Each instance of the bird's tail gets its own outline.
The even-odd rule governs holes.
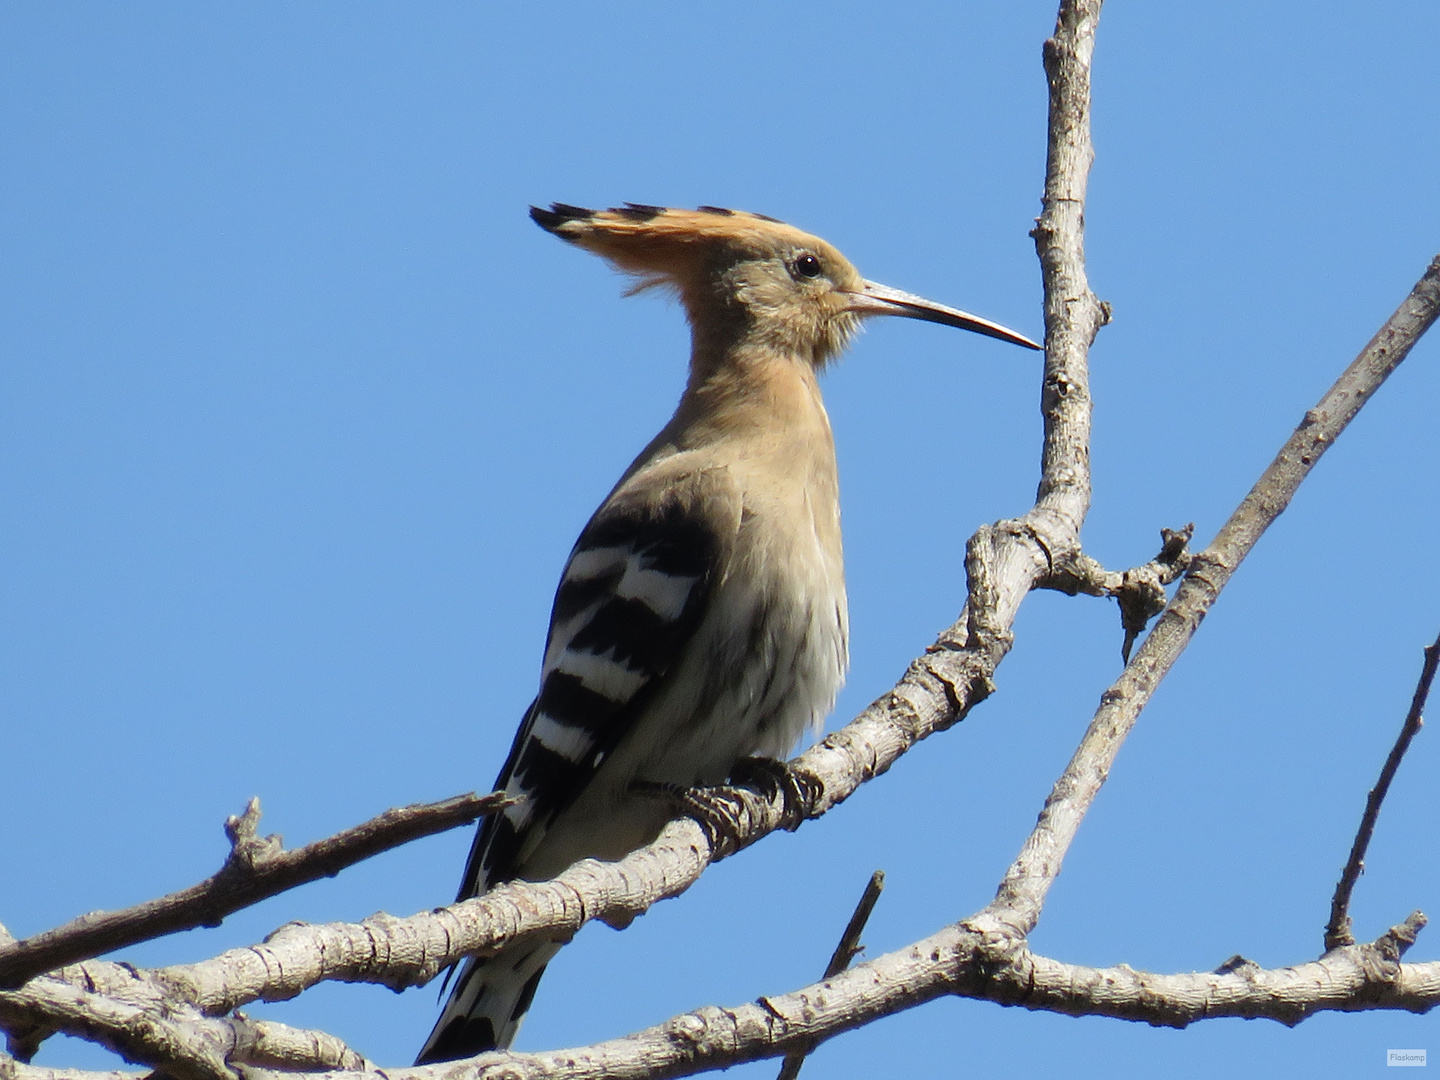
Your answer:
[[[546,966],[561,948],[561,942],[521,942],[491,956],[466,960],[445,1007],[416,1061],[417,1066],[469,1057],[489,1050],[509,1048],[531,1003]]]

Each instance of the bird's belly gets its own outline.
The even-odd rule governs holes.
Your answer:
[[[820,727],[843,681],[847,657],[844,585],[838,589],[792,592],[720,588],[684,662],[578,798],[555,820],[520,875],[531,880],[549,878],[580,858],[618,859],[652,840],[676,809],[664,799],[634,791],[635,781],[691,787],[724,783],[736,762],[745,756],[786,756],[807,726]]]
[[[654,721],[636,731],[637,778],[692,786],[723,783],[738,759],[752,755],[775,757],[787,755],[807,726],[820,727],[843,681],[846,662],[846,641],[843,591],[721,588],[705,622],[697,631],[697,648],[687,651],[687,670],[679,671],[653,709]]]

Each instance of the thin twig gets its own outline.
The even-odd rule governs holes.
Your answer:
[[[828,979],[845,970],[854,958],[864,948],[860,944],[860,938],[877,901],[884,887],[885,876],[883,870],[877,870],[872,875],[825,970],[823,978]]]
[[[377,854],[417,839],[464,825],[513,803],[513,798],[498,792],[485,795],[467,794],[434,803],[391,809],[368,821],[330,837],[293,850],[283,851],[279,836],[259,837],[256,828],[260,813],[258,800],[252,799],[244,813],[225,822],[233,847],[220,871],[204,881],[178,892],[119,911],[90,913],[60,927],[26,939],[0,945],[0,989],[19,987],[36,975],[142,941],[201,926],[217,926],[229,914],[300,885],[337,874],[340,870]]]
[[[1054,560],[1053,571],[1038,583],[1037,587],[1057,590],[1072,596],[1082,593],[1098,597],[1114,597],[1118,603],[1124,635],[1121,650],[1123,663],[1128,663],[1132,646],[1152,618],[1163,611],[1167,601],[1165,589],[1179,579],[1188,567],[1191,557],[1188,544],[1193,535],[1195,524],[1191,523],[1179,530],[1161,529],[1162,549],[1151,562],[1120,572],[1108,571],[1096,560],[1082,551]]]
[[[884,886],[884,872],[878,869],[872,875],[855,909],[825,970],[822,981],[830,979],[846,970],[855,956],[861,951],[860,938]],[[806,1058],[814,1048],[813,1044],[804,1049],[787,1054],[776,1080],[796,1080]]]
[[[1411,742],[1423,725],[1423,711],[1440,662],[1440,635],[1436,641],[1424,649],[1425,659],[1420,677],[1400,733],[1385,762],[1376,785],[1369,793],[1361,823],[1333,897],[1330,918],[1325,931],[1324,943],[1327,950],[1355,943],[1348,910],[1354,887],[1364,868],[1364,859],[1377,822],[1380,810],[1390,785]]]

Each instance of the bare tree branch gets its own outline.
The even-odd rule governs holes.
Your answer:
[[[884,886],[884,872],[878,869],[872,875],[858,903],[824,972],[823,979],[830,979],[846,969],[861,949],[860,938]],[[776,1080],[796,1080],[812,1046],[800,1051],[794,1051],[787,1055]]]
[[[704,1007],[627,1037],[587,1047],[533,1054],[489,1053],[464,1062],[384,1071],[371,1066],[328,1074],[327,1080],[426,1080],[443,1075],[449,1080],[543,1078],[570,1080],[685,1076],[800,1049],[886,1016],[949,994],[1071,1015],[1098,1015],[1175,1027],[1219,1016],[1272,1019],[1291,1026],[1322,1010],[1393,1009],[1424,1013],[1440,1002],[1440,962],[1404,965],[1399,961],[1426,920],[1417,912],[1371,944],[1346,946],[1297,967],[1265,970],[1237,956],[1210,973],[1152,974],[1121,966],[1103,969],[1067,964],[1032,954],[1021,941],[1003,958],[997,957],[990,937],[960,924],[802,990],[728,1008]],[[48,1074],[16,1067],[15,1080],[94,1080],[93,1074]],[[216,1045],[245,1043],[240,1033],[223,1034],[236,1019],[210,1020]],[[277,1080],[294,1075],[247,1066],[245,1080]]]
[[[102,1072],[71,1069],[55,1069],[22,1064],[4,1053],[0,1053],[0,1080],[142,1080],[148,1073],[116,1070]]]
[[[285,852],[280,836],[258,837],[259,800],[252,798],[242,816],[228,818],[225,825],[232,849],[217,874],[187,889],[119,911],[90,913],[62,926],[17,942],[0,939],[0,990],[17,987],[39,974],[129,945],[200,926],[217,927],[226,916],[272,896],[323,877],[332,877],[344,868],[415,839],[452,829],[512,804],[514,798],[499,792],[484,795],[466,794],[438,802],[391,809],[370,820],[328,838]]]
[[[1140,972],[1125,966],[1101,969],[1061,963],[1021,949],[998,967],[983,937],[958,925],[812,986],[727,1008],[705,1007],[626,1037],[586,1047],[538,1053],[489,1053],[464,1061],[421,1067],[330,1074],[326,1080],[539,1080],[642,1080],[690,1075],[756,1060],[814,1043],[947,994],[1072,1015],[1101,1015],[1174,1027],[1220,1016],[1272,1019],[1291,1026],[1320,1011],[1386,1008],[1423,1012],[1440,1003],[1440,963],[1402,964],[1399,959],[1424,921],[1417,913],[1372,944],[1345,947],[1304,965],[1267,970],[1237,958],[1217,971],[1166,975]],[[281,1080],[281,1074],[252,1075],[252,1080]]]
[[[342,1070],[359,1071],[374,1070],[374,1066],[337,1037],[326,1033],[297,1028],[271,1021],[253,1020],[237,1013],[235,1019],[246,1022],[248,1029],[238,1041],[230,1060],[250,1065],[295,1071],[317,1072]]]
[[[877,870],[872,875],[825,969],[824,978],[830,978],[846,969],[863,947],[860,942],[861,936],[884,887],[885,876],[883,871]]]
[[[1018,937],[1025,937],[1035,925],[1046,894],[1083,817],[1107,777],[1118,750],[1157,686],[1174,664],[1237,567],[1284,509],[1317,461],[1440,314],[1440,259],[1437,255],[1403,303],[1301,423],[1210,545],[1194,558],[1174,598],[1119,679],[1108,689],[1083,741],[1048,798],[1037,825],[1007,875],[985,917],[986,926],[1003,925]]]
[[[1041,265],[1044,290],[1046,365],[1042,404],[1046,424],[1036,510],[1076,512],[1082,521],[1090,500],[1089,446],[1091,416],[1088,373],[1088,350],[1100,328],[1110,320],[1110,309],[1090,291],[1084,257],[1084,209],[1094,153],[1090,135],[1090,69],[1101,0],[1062,0],[1055,32],[1044,44],[1042,53],[1049,89],[1047,156],[1042,212],[1032,233]]]
[[[1161,529],[1162,549],[1150,562],[1122,572],[1106,571],[1099,562],[1083,552],[1073,553],[1056,560],[1053,572],[1037,583],[1037,587],[1054,589],[1073,596],[1082,593],[1098,597],[1114,597],[1118,602],[1124,634],[1121,651],[1123,661],[1128,663],[1133,644],[1150,620],[1164,610],[1167,600],[1165,589],[1182,575],[1190,564],[1189,540],[1193,537],[1194,523],[1179,530]]]
[[[178,1079],[236,1080],[240,1065],[315,1071],[374,1068],[337,1037],[265,1020],[255,1020],[238,1012],[226,1017],[210,1018],[168,994],[166,986],[128,965],[93,961],[31,980],[21,990],[0,993],[0,1023],[9,1028],[40,1027],[90,1039],[133,1061],[160,1067]],[[24,1063],[34,1047],[12,1037],[9,1052]]]
[[[622,926],[658,900],[681,893],[713,862],[779,828],[792,828],[841,802],[922,739],[953,725],[991,691],[990,677],[1008,649],[1015,612],[1030,589],[1067,580],[1104,587],[1109,577],[1081,553],[1079,535],[1090,501],[1087,351],[1109,311],[1089,290],[1083,263],[1083,208],[1089,165],[1089,67],[1100,0],[1062,0],[1055,36],[1044,46],[1051,105],[1045,200],[1034,234],[1044,276],[1047,354],[1042,399],[1046,431],[1037,504],[1025,516],[978,530],[967,546],[968,602],[959,620],[909,668],[901,682],[853,721],[790,763],[797,783],[716,789],[712,796],[728,827],[714,832],[687,816],[669,823],[655,843],[614,864],[581,861],[551,882],[508,884],[463,904],[401,920],[383,914],[359,924],[282,927],[264,944],[193,965],[142,972],[91,961],[0,995],[0,1025],[12,1031],[73,1030],[185,1080],[266,1080],[268,1066],[345,1069],[332,1077],[466,1080],[470,1077],[673,1077],[806,1049],[829,1037],[947,994],[1065,1013],[1101,1015],[1179,1026],[1210,1016],[1268,1017],[1291,1025],[1322,1009],[1400,1008],[1423,1012],[1440,1002],[1440,963],[1402,964],[1401,958],[1426,920],[1418,911],[1372,944],[1341,946],[1309,964],[1267,971],[1237,957],[1215,972],[1166,975],[1069,965],[1032,954],[1026,942],[1069,845],[1133,721],[1241,560],[1288,502],[1312,465],[1440,312],[1440,257],[1392,319],[1304,422],[1207,550],[1194,558],[1172,602],[1103,703],[991,905],[972,918],[810,987],[727,1009],[706,1007],[620,1040],[545,1054],[492,1053],[459,1063],[382,1072],[316,1033],[263,1030],[230,1010],[248,1001],[289,997],[325,978],[413,986],[464,955],[485,954],[525,936],[564,937],[595,917]],[[56,1074],[0,1058],[0,1080],[53,1080]],[[1165,567],[1155,565],[1156,585],[1181,562],[1183,542]],[[91,1013],[73,1007],[76,993],[99,999]]]
[[[111,979],[102,991],[59,978],[40,977],[18,990],[0,993],[0,1022],[8,1029],[15,1025],[41,1025],[98,1043],[132,1061],[163,1066],[177,1080],[234,1080],[234,1074],[227,1064],[221,1023],[205,1021],[191,1010],[171,1007],[148,981],[136,979],[133,987],[123,987]],[[12,1041],[11,1053],[20,1053]]]
[[[1411,704],[1400,733],[1386,760],[1375,788],[1369,792],[1362,821],[1333,897],[1330,919],[1325,932],[1324,943],[1327,950],[1354,943],[1351,921],[1348,912],[1352,892],[1364,867],[1364,859],[1377,822],[1381,806],[1399,766],[1413,739],[1423,725],[1422,715],[1440,660],[1440,636],[1435,642],[1424,649],[1425,661]]]

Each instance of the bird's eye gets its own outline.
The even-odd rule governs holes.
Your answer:
[[[821,263],[815,255],[805,252],[794,261],[794,271],[799,277],[812,278],[819,276],[822,271]]]

